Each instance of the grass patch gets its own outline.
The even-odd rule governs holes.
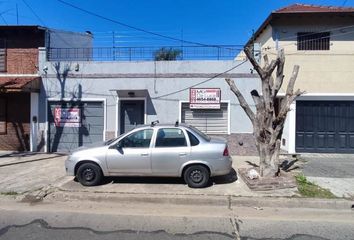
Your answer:
[[[12,196],[20,194],[14,191],[9,191],[7,192],[0,192],[0,195]]]
[[[313,183],[308,181],[306,177],[302,174],[298,174],[300,175],[295,176],[300,194],[304,197],[321,198],[336,198],[336,196],[327,189],[322,188],[317,185]]]

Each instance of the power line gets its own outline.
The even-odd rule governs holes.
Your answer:
[[[344,0],[342,4],[342,7],[345,6],[348,0]]]
[[[32,13],[39,21],[44,27],[46,25],[43,20],[39,17],[30,5],[24,0],[21,1],[28,7],[28,8]]]
[[[198,45],[203,46],[212,46],[219,47],[218,45],[214,45],[206,44],[198,42],[190,41],[177,38],[158,33],[143,29],[143,28],[136,27],[111,18],[107,17],[104,16],[88,10],[75,5],[62,0],[56,0],[59,2],[70,7],[85,13],[96,17],[113,23],[132,29],[149,34],[172,40],[175,41]]]
[[[324,30],[320,31],[316,31],[315,33],[323,33],[335,31],[339,31],[344,30],[350,28],[354,28],[354,25],[350,25],[348,26],[332,28],[328,28]],[[291,40],[297,39],[299,37],[297,36],[291,36],[287,37],[279,38],[278,41]],[[350,33],[354,31],[350,31],[346,32],[338,34],[330,35],[330,37],[344,35]],[[328,38],[326,37],[317,37],[319,38],[315,38],[303,41],[304,42],[309,42],[315,40],[319,40],[323,38]],[[314,34],[311,32],[301,35],[303,37],[310,36]],[[284,44],[278,46],[280,47],[289,46],[295,44],[293,43],[287,43],[289,44]],[[266,47],[268,48],[264,50],[267,50],[276,49],[276,47]]]
[[[244,61],[229,69],[221,73],[216,74],[216,75],[198,83],[192,85],[176,91],[165,94],[156,97],[150,98],[153,99],[157,99],[161,98],[178,93],[184,91],[202,84],[212,80],[218,77],[235,69],[239,67],[248,61],[249,60],[244,60]]]

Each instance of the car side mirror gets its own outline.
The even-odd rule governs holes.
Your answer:
[[[109,149],[121,149],[122,147],[121,143],[119,142],[117,143],[110,146],[109,145]]]
[[[122,149],[122,147],[123,147],[121,142],[119,142],[115,145],[116,149]]]

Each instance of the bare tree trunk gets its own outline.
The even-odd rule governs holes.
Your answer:
[[[261,78],[262,94],[261,96],[257,90],[252,90],[251,95],[255,104],[256,111],[254,112],[244,98],[242,94],[236,86],[233,80],[229,79],[225,79],[230,87],[231,91],[235,94],[239,101],[241,106],[244,110],[251,121],[253,126],[253,133],[260,160],[260,167],[259,171],[261,176],[275,176],[279,175],[279,158],[281,139],[286,118],[287,113],[290,109],[290,105],[302,92],[298,89],[294,94],[293,90],[299,69],[299,66],[295,65],[293,72],[287,87],[286,94],[278,105],[280,106],[278,108],[276,104],[278,100],[277,94],[282,85],[284,77],[283,72],[285,60],[283,49],[280,51],[276,60],[272,60],[270,64],[266,55],[264,59],[265,64],[262,68],[254,58],[250,49],[244,48],[245,52],[249,60]],[[276,68],[276,77],[274,80],[272,73]]]

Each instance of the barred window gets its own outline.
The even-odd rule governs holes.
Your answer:
[[[318,33],[312,32],[299,32],[297,35],[297,50],[330,50],[330,32],[322,32]]]

